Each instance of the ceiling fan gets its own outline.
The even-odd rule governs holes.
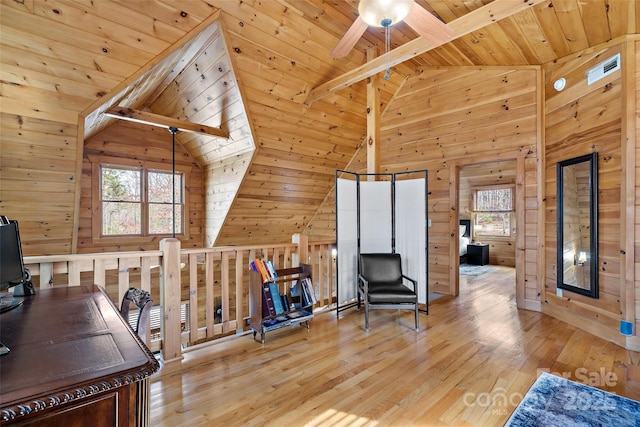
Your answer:
[[[453,35],[453,30],[425,9],[411,0],[360,0],[358,7],[359,15],[342,38],[330,53],[332,58],[342,58],[348,54],[369,26],[382,27],[388,31],[389,27],[403,20],[417,33],[431,43],[439,45],[447,41]]]

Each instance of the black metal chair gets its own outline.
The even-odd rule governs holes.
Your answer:
[[[419,331],[418,312],[417,281],[406,276],[402,273],[401,258],[400,254],[394,253],[370,253],[366,254],[360,254],[359,261],[358,288],[358,296],[357,305],[359,309],[361,305],[361,299],[364,303],[365,309],[365,330],[369,331],[369,309],[389,309],[398,308],[413,309],[415,313],[415,331]],[[405,281],[413,285],[413,289],[405,285]]]
[[[121,303],[120,312],[123,318],[130,324],[129,317],[130,306],[132,302],[138,309],[138,316],[135,325],[134,331],[144,343],[148,343],[148,341],[150,330],[150,314],[153,303],[149,292],[141,289],[131,287],[125,294]]]

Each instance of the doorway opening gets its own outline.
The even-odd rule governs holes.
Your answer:
[[[459,267],[458,272],[459,292],[463,293],[471,286],[482,286],[492,281],[491,277],[496,275],[513,277],[512,295],[515,301],[516,233],[517,226],[516,219],[516,160],[509,160],[460,166],[458,184],[459,254]]]

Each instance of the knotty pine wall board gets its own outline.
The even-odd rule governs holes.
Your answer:
[[[621,45],[615,45],[576,58],[570,58],[557,64],[548,64],[545,68],[546,82],[549,87],[554,82],[549,79],[558,77],[557,67],[576,75],[582,73],[581,81],[571,81],[575,86],[567,95],[560,92],[548,93],[547,102],[550,106],[546,113],[545,121],[547,178],[545,189],[548,203],[547,230],[556,230],[555,205],[556,201],[555,166],[557,162],[594,151],[598,151],[598,210],[600,214],[598,234],[599,249],[598,270],[600,289],[598,300],[564,291],[562,298],[556,296],[556,277],[553,271],[556,265],[555,254],[557,249],[555,233],[546,233],[547,267],[543,311],[581,324],[584,329],[603,334],[608,340],[621,342],[617,329],[622,310],[620,299],[624,281],[621,276],[620,234],[622,157],[621,148],[622,115],[624,110],[621,100],[621,71],[614,72],[592,86],[586,85],[585,71],[621,50]],[[559,108],[564,102],[568,95],[572,100]],[[560,315],[559,309],[566,310]]]
[[[76,126],[65,123],[57,123],[41,118],[3,113],[1,117],[0,138],[0,169],[2,173],[0,184],[2,195],[0,205],[3,215],[19,220],[21,233],[32,237],[23,241],[23,251],[25,255],[38,253],[42,250],[61,254],[70,249],[69,231],[73,224],[73,216],[69,209],[75,199],[76,173],[75,175],[76,155],[74,144],[77,130]],[[13,173],[12,169],[19,169],[22,173]],[[3,96],[3,108],[7,105]]]

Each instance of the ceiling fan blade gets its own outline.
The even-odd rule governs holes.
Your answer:
[[[334,58],[341,58],[347,55],[367,29],[368,25],[358,16],[342,38],[330,53],[330,56]]]
[[[423,38],[437,46],[447,42],[452,36],[454,31],[447,25],[441,21],[424,8],[415,3],[414,3],[410,12],[404,21]]]

